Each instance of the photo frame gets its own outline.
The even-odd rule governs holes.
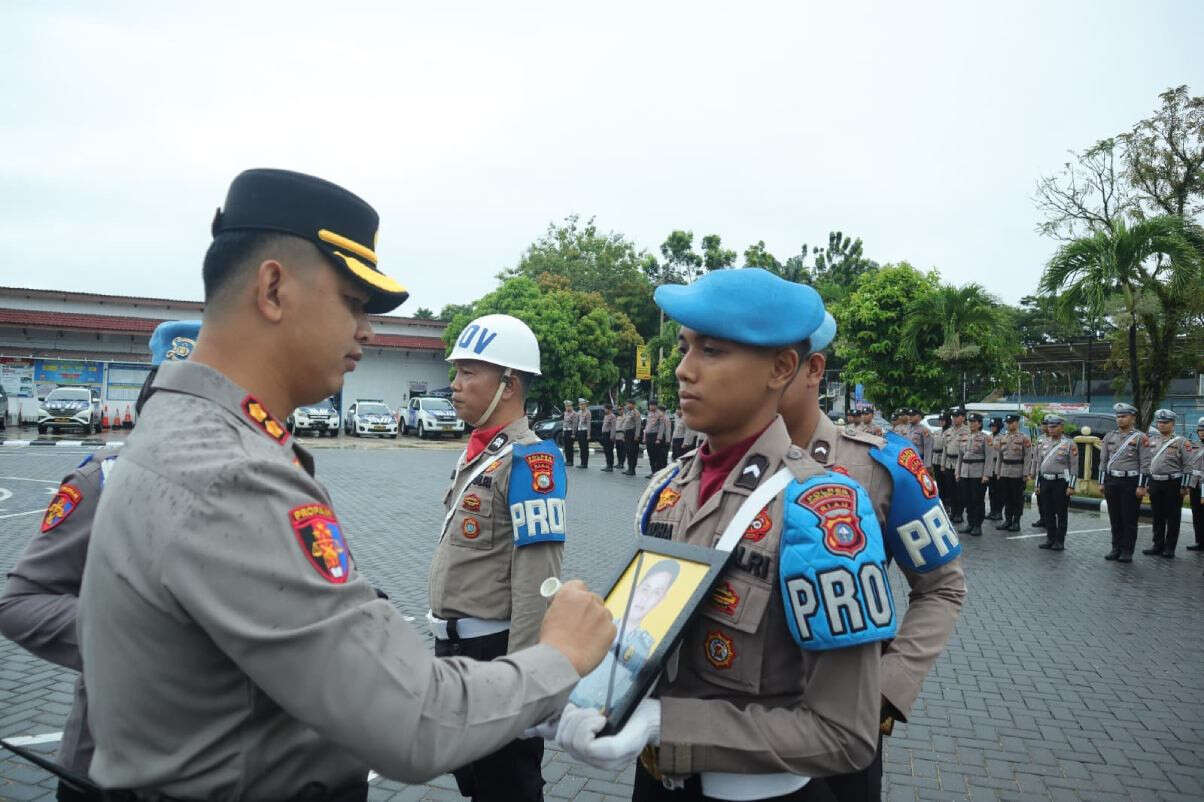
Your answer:
[[[666,662],[676,649],[686,626],[709,595],[731,553],[703,547],[640,535],[637,542],[621,565],[604,596],[604,602],[613,615],[617,632],[614,642],[601,663],[588,675],[580,680],[570,696],[570,702],[580,707],[592,707],[603,714],[607,721],[599,736],[611,735],[619,731],[658,678]]]

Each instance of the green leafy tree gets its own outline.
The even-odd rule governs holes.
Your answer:
[[[471,310],[472,304],[447,304],[441,310],[437,318],[442,321],[450,321],[460,314],[465,313]]]
[[[744,254],[744,267],[759,267],[781,276],[783,265],[766,249],[765,242],[761,240],[745,249]]]
[[[700,274],[703,264],[703,257],[693,249],[693,235],[692,231],[674,230],[659,247],[664,261],[661,274],[655,284],[690,284]]]
[[[1123,221],[1116,221],[1111,228],[1069,242],[1061,247],[1047,265],[1040,281],[1041,292],[1058,295],[1058,306],[1065,320],[1079,307],[1103,313],[1114,295],[1124,300],[1120,324],[1125,330],[1129,379],[1141,427],[1148,426],[1155,406],[1179,371],[1177,341],[1184,324],[1191,319],[1204,291],[1200,256],[1204,253],[1204,230],[1175,216],[1164,215],[1128,225]],[[1139,359],[1139,339],[1146,339],[1146,359]]]
[[[509,278],[497,289],[474,302],[468,310],[458,313],[445,330],[443,340],[449,352],[460,333],[473,318],[490,313],[510,314],[524,321],[533,330],[540,344],[542,377],[535,381],[527,397],[537,400],[543,410],[550,409],[565,398],[585,397],[595,399],[603,398],[620,379],[619,356],[632,353],[642,339],[626,316],[611,309],[597,292],[581,292],[556,285],[557,281],[541,283],[524,276]]]
[[[901,353],[910,360],[927,360],[934,357],[949,366],[960,385],[959,401],[967,401],[967,372],[977,373],[980,380],[989,382],[993,373],[999,372],[1003,362],[1019,350],[1018,336],[1004,329],[998,301],[975,282],[961,287],[940,286],[932,296],[915,299],[908,311],[908,318],[902,329]],[[940,342],[933,348],[923,348],[933,342]]]
[[[1118,138],[1124,145],[1125,175],[1136,193],[1141,209],[1154,215],[1165,214],[1190,220],[1204,213],[1204,97],[1192,97],[1185,85],[1160,93],[1161,106],[1152,117],[1139,122],[1128,132]]]
[[[932,302],[939,292],[939,278],[935,272],[925,274],[903,261],[897,265],[887,265],[863,276],[856,289],[845,299],[831,308],[838,324],[837,355],[844,360],[842,379],[848,384],[863,383],[867,397],[884,409],[913,405],[925,409],[935,408],[946,400],[949,390],[946,365],[939,360],[908,357],[903,345],[904,330],[912,312]],[[916,345],[920,353],[930,353],[942,344],[939,329],[921,333]]]
[[[413,314],[414,319],[421,319],[430,320],[435,319],[435,313],[431,309],[424,307],[419,307]]]
[[[550,224],[542,237],[530,246],[515,267],[502,271],[498,277],[503,280],[518,276],[537,279],[544,274],[564,277],[573,291],[598,294],[603,304],[625,315],[644,337],[655,336],[659,327],[659,313],[652,300],[652,285],[646,272],[656,266],[656,260],[618,232],[600,232],[593,218],[583,222],[578,215],[570,215],[560,224]],[[628,374],[634,366],[634,354],[624,357]]]
[[[720,236],[716,234],[711,234],[703,237],[701,241],[701,246],[703,250],[703,265],[707,272],[733,267],[738,254],[733,250],[723,248]]]

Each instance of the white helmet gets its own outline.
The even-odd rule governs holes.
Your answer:
[[[535,375],[541,375],[539,344],[533,332],[524,322],[513,316],[501,314],[491,314],[474,319],[461,332],[454,347],[447,358],[448,363],[460,360],[476,360]]]

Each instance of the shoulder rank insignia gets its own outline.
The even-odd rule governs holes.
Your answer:
[[[348,549],[340,526],[331,508],[321,504],[304,504],[289,511],[290,522],[302,551],[315,570],[327,581],[337,584],[345,583],[349,577],[351,564]]]
[[[62,484],[54,497],[45,512],[41,526],[41,532],[45,533],[51,531],[65,521],[78,506],[83,498],[82,493],[72,485]]]
[[[258,428],[274,440],[282,444],[288,440],[289,433],[279,422],[274,419],[263,405],[251,395],[247,395],[242,402],[242,409],[250,421]]]

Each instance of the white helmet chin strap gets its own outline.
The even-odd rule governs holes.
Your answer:
[[[475,427],[480,427],[488,420],[495,410],[501,399],[502,394],[507,385],[506,379],[511,375],[512,371],[510,368],[505,368],[499,380],[499,385],[495,393],[491,402],[481,417],[471,425]]]

